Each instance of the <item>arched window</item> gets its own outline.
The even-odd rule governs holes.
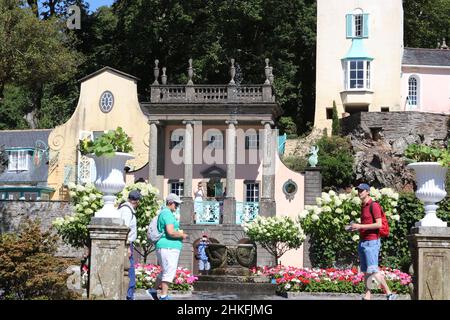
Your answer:
[[[410,76],[408,80],[408,105],[412,106],[413,107],[417,107],[419,104],[419,82],[417,77],[415,76]]]
[[[350,14],[346,14],[346,28],[347,38],[368,38],[368,20],[369,14],[363,12],[363,9],[357,8]]]

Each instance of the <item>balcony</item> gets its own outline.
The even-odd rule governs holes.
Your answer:
[[[349,90],[343,91],[339,94],[341,94],[341,98],[343,105],[368,105],[372,104],[373,100],[373,91],[372,91],[365,89],[357,89],[355,90]]]

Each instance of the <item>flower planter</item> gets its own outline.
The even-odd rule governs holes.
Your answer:
[[[436,216],[436,211],[439,207],[436,203],[444,199],[446,195],[445,186],[445,181],[447,169],[437,162],[418,162],[407,165],[407,168],[413,169],[416,174],[416,178],[417,190],[415,194],[417,198],[424,202],[425,217],[414,225],[417,227],[421,226],[432,227],[447,227],[447,223],[443,221]]]
[[[116,152],[115,156],[109,157],[102,156],[98,157],[93,154],[87,155],[87,156],[95,160],[97,175],[94,185],[95,183],[96,188],[103,193],[104,207],[95,213],[95,217],[104,218],[120,218],[120,215],[118,211],[114,206],[116,196],[114,195],[123,190],[125,186],[124,175],[123,171],[125,166],[125,162],[135,157],[127,153]]]

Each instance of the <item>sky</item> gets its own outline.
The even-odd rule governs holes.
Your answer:
[[[89,10],[93,12],[94,11],[99,7],[105,5],[109,6],[115,1],[113,0],[88,0],[85,2],[89,3]]]

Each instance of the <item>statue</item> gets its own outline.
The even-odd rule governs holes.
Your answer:
[[[319,147],[317,146],[311,146],[309,154],[311,154],[311,155],[308,160],[309,163],[311,167],[316,167],[316,166],[318,162],[318,156],[317,154],[319,150]]]

